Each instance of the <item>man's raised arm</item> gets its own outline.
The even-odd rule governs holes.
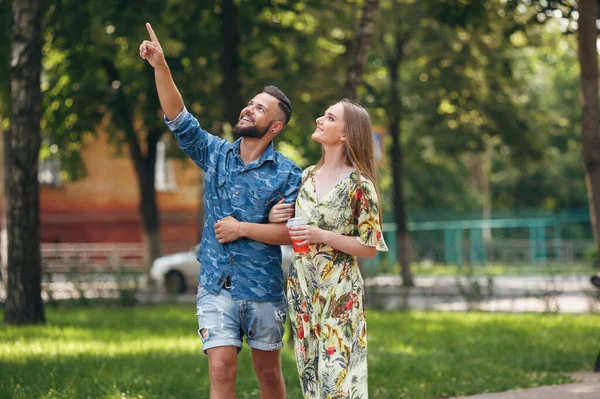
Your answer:
[[[150,65],[155,69],[155,81],[161,107],[168,120],[174,120],[181,112],[184,108],[184,103],[182,97],[173,80],[168,66],[163,53],[162,48],[150,24],[151,23],[145,23],[151,40],[144,40],[140,46],[139,51],[142,58],[147,60]]]

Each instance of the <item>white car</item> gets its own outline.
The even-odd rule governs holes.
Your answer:
[[[188,251],[164,256],[157,259],[153,262],[150,273],[151,277],[154,281],[158,282],[160,286],[165,288],[168,293],[174,294],[183,293],[189,288],[196,287],[197,284],[200,267],[197,257],[199,245],[197,245]],[[282,266],[284,270],[284,276],[287,276],[287,271],[289,267],[293,253],[292,247],[288,245],[281,246],[282,254]]]

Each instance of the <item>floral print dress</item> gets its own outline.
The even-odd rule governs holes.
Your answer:
[[[309,245],[309,251],[305,256],[295,252],[290,268],[287,289],[288,311],[292,327],[295,355],[301,384],[305,398],[337,399],[341,398],[364,399],[368,397],[367,384],[367,335],[364,302],[364,283],[358,267],[357,257],[344,253],[322,243]],[[303,216],[310,225],[341,234],[355,237],[362,244],[374,247],[382,251],[387,251],[379,219],[379,203],[373,183],[362,176],[360,185],[355,172],[338,182],[324,198],[317,200],[315,183],[311,167],[303,172],[303,183],[299,191],[296,203],[296,216]]]

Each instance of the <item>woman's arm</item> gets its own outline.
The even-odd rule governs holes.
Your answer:
[[[299,246],[310,243],[324,243],[340,251],[350,255],[366,258],[374,258],[377,253],[377,248],[364,245],[357,240],[357,237],[351,236],[347,236],[330,231],[324,230],[314,226],[296,226],[289,229],[291,238],[295,240],[300,240]]]

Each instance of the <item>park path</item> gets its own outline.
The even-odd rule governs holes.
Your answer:
[[[463,311],[473,309],[491,312],[546,312],[583,314],[600,311],[600,292],[591,285],[589,275],[537,276],[496,276],[491,279],[485,276],[476,277],[454,276],[415,276],[416,286],[409,289],[403,288],[400,276],[387,276],[374,277],[365,279],[365,286],[369,308],[388,310],[405,309],[445,311]],[[479,293],[471,299],[465,293]]]
[[[471,396],[450,399],[600,399],[600,373],[586,372],[579,372],[572,375],[573,379],[578,382],[570,384],[540,387],[536,388],[520,390],[516,390],[498,393],[482,394]]]

